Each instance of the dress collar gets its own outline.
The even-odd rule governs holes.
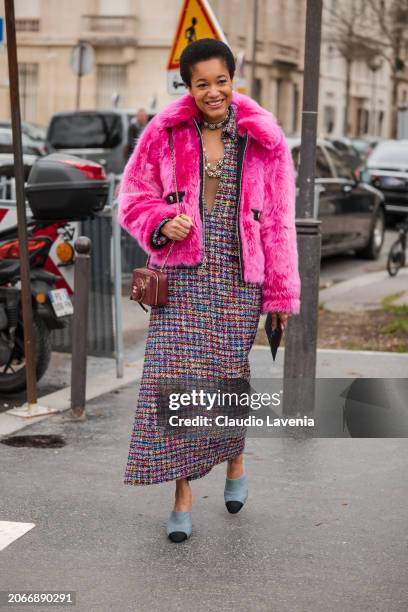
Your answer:
[[[234,104],[229,105],[229,118],[226,124],[222,129],[222,134],[228,134],[230,137],[235,138],[236,134],[236,113]]]

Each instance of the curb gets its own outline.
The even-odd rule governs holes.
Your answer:
[[[39,402],[42,406],[52,407],[56,412],[35,417],[21,417],[8,413],[7,411],[0,414],[0,437],[4,437],[28,426],[70,409],[70,385],[60,390],[38,398]],[[140,381],[143,365],[143,358],[136,361],[124,363],[124,375],[121,379],[116,377],[116,367],[108,370],[104,370],[98,374],[87,380],[86,389],[86,401],[88,401],[132,383]]]

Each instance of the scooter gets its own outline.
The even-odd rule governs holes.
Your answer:
[[[12,253],[14,258],[0,259],[0,394],[20,391],[26,388],[25,356],[21,296],[20,263],[16,257],[18,246],[17,240],[0,246],[0,251]],[[61,277],[42,269],[53,242],[48,236],[34,238],[29,238],[28,242],[30,269],[30,282],[33,310],[33,332],[35,340],[36,364],[36,376],[38,381],[44,375],[49,364],[51,353],[50,330],[66,327],[67,319],[73,312],[72,304],[65,289],[55,289],[56,283]]]

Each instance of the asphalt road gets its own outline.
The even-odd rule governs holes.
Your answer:
[[[323,259],[321,263],[320,278],[320,286],[323,287],[347,280],[365,273],[383,270],[386,268],[386,262],[391,245],[396,239],[398,235],[396,230],[387,228],[385,235],[385,239],[379,259],[375,261],[371,261],[357,257],[352,250],[348,253]]]

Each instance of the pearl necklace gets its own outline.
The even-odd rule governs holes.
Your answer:
[[[203,146],[205,171],[206,171],[208,177],[213,178],[221,178],[222,174],[223,165],[224,165],[225,154],[218,160],[212,166],[208,158],[205,148]]]
[[[213,178],[221,178],[225,158],[225,154],[218,160],[212,164],[209,160],[205,147],[203,147],[204,161],[205,170],[208,177]],[[219,129],[225,126],[228,122],[230,118],[230,108],[228,108],[226,116],[223,120],[217,123],[210,123],[203,119],[203,126],[211,130]]]
[[[228,107],[227,113],[224,119],[219,122],[215,123],[211,123],[203,119],[203,123],[204,127],[209,128],[207,129],[214,130],[219,129],[226,125],[229,119],[230,113],[229,109]]]

